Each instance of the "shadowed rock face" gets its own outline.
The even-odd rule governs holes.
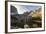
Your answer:
[[[11,15],[13,15],[18,14],[17,9],[16,7],[12,6],[11,7]]]
[[[14,15],[17,14],[18,14],[17,9],[17,8],[11,5],[10,9],[11,7],[11,24],[12,26],[15,20]]]

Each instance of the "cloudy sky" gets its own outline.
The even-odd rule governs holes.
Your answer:
[[[22,14],[27,11],[30,12],[28,11],[34,10],[40,7],[41,6],[37,6],[29,5],[12,5],[16,7],[19,14]]]

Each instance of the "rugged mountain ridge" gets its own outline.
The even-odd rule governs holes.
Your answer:
[[[31,11],[31,13],[27,16],[37,17],[41,17],[42,15],[41,16],[42,12],[40,7],[39,9]]]

